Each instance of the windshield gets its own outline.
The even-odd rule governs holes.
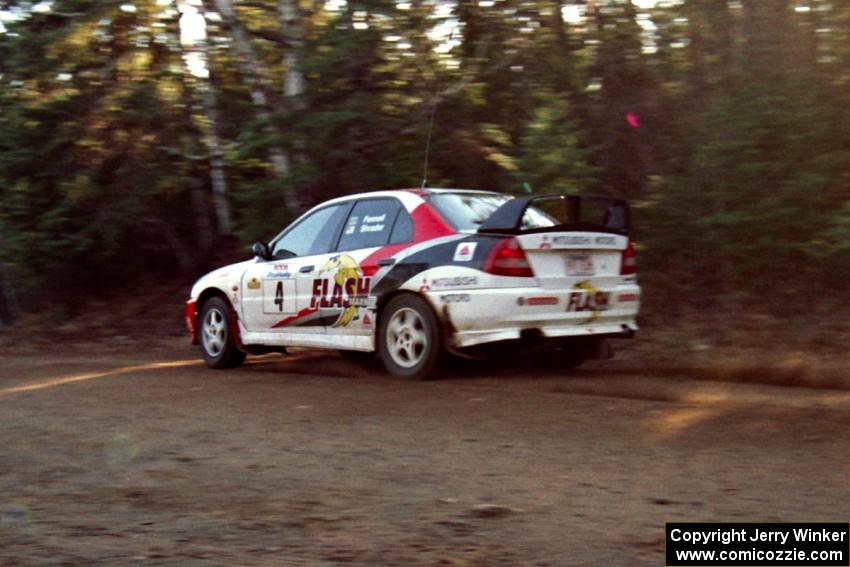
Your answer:
[[[512,198],[511,196],[499,194],[475,193],[433,193],[427,196],[428,202],[457,230],[463,232],[475,232],[492,214],[499,207]],[[529,207],[525,212],[522,222],[522,229],[528,229],[554,226],[558,223],[551,217],[535,207]]]

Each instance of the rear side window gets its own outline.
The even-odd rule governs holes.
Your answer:
[[[382,246],[388,243],[397,215],[402,207],[396,199],[367,199],[356,203],[345,223],[338,248],[339,251],[344,251]]]
[[[413,222],[410,216],[403,207],[400,207],[391,233],[390,244],[398,244],[410,242],[413,240],[414,232]]]
[[[428,201],[457,231],[475,231],[496,209],[507,201],[509,197],[501,195],[450,193],[440,193],[428,195]]]

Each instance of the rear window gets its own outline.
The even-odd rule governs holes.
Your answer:
[[[428,202],[458,231],[467,232],[475,232],[489,217],[499,207],[512,198],[506,195],[494,194],[459,193],[434,193],[427,197]],[[542,228],[557,225],[557,221],[536,207],[529,207],[524,216],[522,222],[522,229]]]

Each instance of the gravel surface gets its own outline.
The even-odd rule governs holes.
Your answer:
[[[374,362],[352,363],[333,353],[305,350],[288,357],[268,354],[236,370],[210,371],[200,364],[197,351],[180,339],[121,344],[108,348],[53,348],[40,352],[6,350],[0,366],[0,565],[553,565],[663,565],[665,521],[847,521],[850,499],[850,391],[697,380],[686,373],[625,370],[602,360],[566,375],[547,367],[532,368],[527,358],[509,364],[457,363],[438,381],[410,383],[390,379]]]

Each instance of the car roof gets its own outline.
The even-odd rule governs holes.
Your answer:
[[[456,188],[426,188],[417,190],[427,194],[442,194],[449,193],[456,194],[460,193],[467,194],[496,195],[504,195],[503,193],[487,190]]]
[[[505,194],[492,191],[472,189],[452,188],[405,188],[403,189],[392,189],[350,194],[334,198],[323,202],[322,205],[344,202],[349,200],[379,197],[400,197],[412,193],[421,196],[432,194],[458,194],[505,195]]]
[[[384,190],[350,194],[330,199],[317,204],[314,208],[318,208],[330,204],[343,203],[348,201],[367,198],[388,197],[393,197],[401,199],[410,198],[412,190],[404,189],[395,189],[393,190]]]

